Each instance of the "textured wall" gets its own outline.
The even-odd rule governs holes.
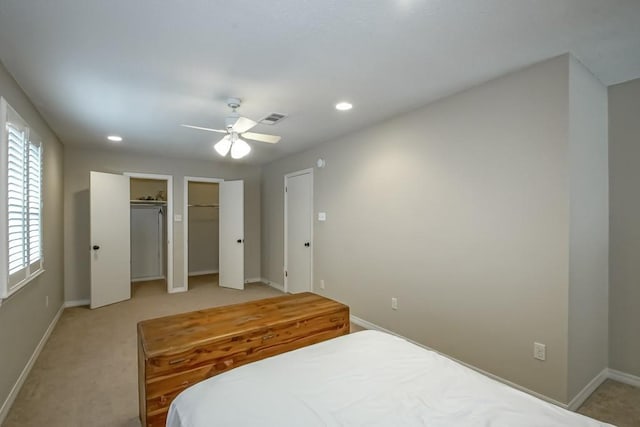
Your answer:
[[[425,344],[454,357],[560,401],[567,402],[567,357],[569,262],[569,172],[567,163],[569,144],[569,55],[565,55],[508,75],[434,103],[426,107],[265,166],[262,187],[262,276],[281,285],[283,260],[283,174],[314,166],[317,157],[326,158],[327,167],[314,171],[314,210],[327,212],[327,221],[314,223],[314,290],[350,304],[353,314]],[[532,359],[533,341],[547,344],[547,362]],[[391,310],[390,297],[398,297],[399,310]],[[325,280],[326,290],[319,289],[318,280]]]

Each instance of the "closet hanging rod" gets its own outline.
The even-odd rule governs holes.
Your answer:
[[[163,200],[148,200],[137,199],[133,200],[130,200],[130,204],[133,205],[149,205],[162,206],[166,205],[167,202]]]
[[[218,208],[219,206],[220,205],[212,204],[188,204],[188,207],[203,207]]]

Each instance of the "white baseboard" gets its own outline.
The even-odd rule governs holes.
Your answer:
[[[546,396],[542,394],[526,388],[496,375],[486,371],[447,355],[439,352],[425,345],[410,339],[394,332],[381,327],[351,314],[350,321],[366,329],[377,330],[391,334],[406,340],[416,345],[431,351],[433,351],[445,357],[497,381],[534,396],[568,410],[568,405]]]
[[[256,283],[256,282],[260,283],[264,283],[264,279],[260,277],[256,277],[258,278],[251,278],[245,279],[245,283]]]
[[[65,301],[63,307],[66,308],[81,306],[86,306],[90,305],[90,301],[91,300],[87,299],[85,300],[81,300]]]
[[[607,378],[636,387],[640,388],[640,377],[609,368],[605,368],[599,373],[567,404],[562,403],[536,392],[478,368],[432,349],[420,343],[416,342],[394,332],[362,319],[352,315],[351,314],[350,321],[366,329],[378,330],[384,332],[397,336],[426,349],[433,351],[498,381],[561,407],[575,412],[584,402]]]
[[[131,280],[132,283],[148,281],[166,279],[166,277],[164,276],[149,276],[151,277],[133,278]]]
[[[216,269],[214,270],[207,270],[191,272],[188,272],[188,276],[190,277],[194,276],[198,276],[212,274],[218,274],[220,270]]]
[[[169,294],[180,293],[188,291],[186,290],[188,289],[184,286],[175,286],[169,290],[168,291]]]
[[[605,368],[598,374],[568,403],[567,408],[572,411],[576,411],[593,392],[609,377],[609,368]]]
[[[0,408],[0,425],[2,425],[8,413],[26,379],[43,348],[50,336],[66,306],[62,305],[54,317],[24,368],[10,392],[5,401]]]
[[[630,374],[613,369],[608,369],[608,378],[623,383],[640,388],[640,377]]]

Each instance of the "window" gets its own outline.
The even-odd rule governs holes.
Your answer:
[[[0,242],[6,242],[0,251],[0,261],[3,266],[0,270],[5,272],[0,280],[0,298],[6,298],[28,283],[43,271],[42,228],[42,144],[40,138],[16,112],[6,102],[4,98],[0,98],[0,123],[2,124],[0,164],[1,177],[0,182],[0,195],[2,195],[2,204],[0,210]]]

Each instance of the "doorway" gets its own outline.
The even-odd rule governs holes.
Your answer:
[[[219,184],[221,180],[204,178],[185,178],[185,199],[187,203],[184,216],[185,232],[185,264],[187,272],[185,280],[186,289],[192,289],[197,286],[217,286],[219,282]]]
[[[161,271],[158,276],[164,276],[162,287],[167,292],[173,292],[173,235],[171,218],[173,217],[172,200],[173,192],[172,177],[168,175],[127,173],[121,175],[91,171],[90,176],[90,213],[91,265],[91,309],[125,300],[131,298],[132,276],[131,260],[132,238],[132,199],[134,204],[163,206],[164,223],[152,222],[147,231],[155,232],[157,236],[161,234],[160,248],[155,251],[156,257],[160,251],[160,261],[156,266],[156,270],[152,270],[153,266],[139,270],[134,274],[143,274],[139,271]],[[131,180],[144,180],[158,181],[147,183],[156,185],[160,182],[165,193],[159,194],[159,188],[153,191],[143,185],[143,193],[131,192]],[[143,220],[149,212],[140,212],[140,219],[136,213],[134,221]]]
[[[226,181],[222,179],[197,177],[184,177],[184,184],[184,249],[185,258],[184,265],[184,280],[185,286],[184,290],[188,290],[190,257],[189,228],[190,221],[189,216],[194,215],[197,208],[189,207],[189,183],[217,183],[218,197],[218,207],[208,209],[218,209],[218,286],[241,290],[244,289],[244,184],[243,180]]]
[[[173,177],[169,175],[137,173],[124,173],[129,177],[130,185],[131,239],[131,285],[143,282],[155,281],[170,293],[174,292],[173,283],[173,187],[172,183]]]
[[[244,286],[244,181],[240,180],[234,181],[226,181],[222,179],[185,176],[184,181],[184,256],[184,291],[189,290],[189,267],[190,263],[189,240],[189,216],[194,215],[197,208],[189,207],[189,183],[214,183],[218,185],[218,276],[217,285],[222,287],[243,290]]]
[[[130,212],[131,278],[133,295],[143,282],[146,287],[153,286],[168,290],[167,282],[168,272],[168,226],[170,221],[167,214],[167,187],[168,183],[166,179],[145,178],[130,176]]]
[[[284,180],[284,209],[285,221],[284,252],[285,267],[284,288],[286,293],[295,293],[313,291],[313,169],[307,169],[285,175]]]

